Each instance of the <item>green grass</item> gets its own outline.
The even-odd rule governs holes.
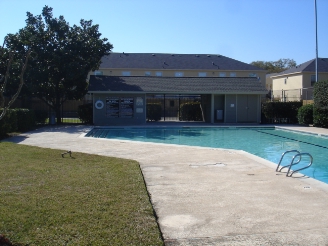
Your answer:
[[[0,142],[0,234],[4,234],[11,242],[17,245],[130,245],[164,245],[161,236],[148,195],[138,163],[134,161],[79,153],[72,153],[72,157],[66,154],[63,159],[61,155],[64,151],[40,148],[4,142]]]

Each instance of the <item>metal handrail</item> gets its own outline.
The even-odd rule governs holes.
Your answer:
[[[302,170],[303,170],[311,166],[313,162],[313,157],[308,153],[298,153],[300,154],[296,154],[293,158],[286,174],[287,177],[291,177],[294,173],[299,171]],[[306,155],[310,157],[310,162],[307,166],[300,168],[296,170],[292,170],[291,174],[289,176],[289,173],[291,169],[292,166],[298,164],[300,162],[301,158],[302,155]],[[299,161],[295,163],[293,163],[295,158],[296,158],[299,157]]]
[[[283,168],[289,167],[291,165],[282,166],[280,170],[278,170],[285,155],[285,154],[293,152],[295,152],[299,154],[301,153],[297,150],[288,150],[290,151],[285,151],[282,155],[279,162],[277,167],[276,170],[276,171],[280,172]],[[299,162],[301,161],[301,155],[300,158],[298,162],[294,164],[300,163]],[[294,156],[293,159],[294,161]]]

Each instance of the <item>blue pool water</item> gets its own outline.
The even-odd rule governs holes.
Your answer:
[[[243,150],[255,155],[263,158],[275,163],[279,163],[282,153],[288,150],[297,150],[301,152],[310,153],[313,157],[313,165],[308,169],[301,171],[301,173],[321,181],[328,183],[328,138],[315,135],[299,133],[271,128],[258,128],[238,127],[234,128],[228,127],[221,128],[203,127],[182,127],[178,128],[96,128],[90,131],[85,137],[89,137],[115,139],[139,141],[148,142],[183,145],[207,147],[232,149]],[[281,165],[286,165],[290,163],[292,157],[295,153],[287,155],[284,159],[286,161]],[[299,167],[307,165],[309,161],[308,157],[303,157]],[[293,166],[294,170],[298,166]]]

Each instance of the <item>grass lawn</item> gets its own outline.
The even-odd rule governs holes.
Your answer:
[[[0,232],[15,245],[138,245],[163,245],[163,241],[159,230],[138,163],[134,161],[72,152],[72,157],[66,154],[63,159],[61,155],[64,151],[48,149],[3,142],[0,143]]]

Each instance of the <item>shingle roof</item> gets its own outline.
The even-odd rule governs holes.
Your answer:
[[[299,65],[295,67],[290,68],[280,73],[273,75],[275,76],[279,76],[281,75],[294,73],[301,72],[315,72],[315,59],[313,59],[311,60],[306,62]],[[318,72],[328,72],[328,58],[318,58]]]
[[[149,77],[129,76],[125,77],[111,76],[97,76],[91,75],[89,82],[89,93],[102,92],[133,92],[156,93],[182,93],[213,94],[217,94],[221,93],[230,94],[236,93],[243,94],[266,94],[267,90],[262,85],[258,79],[253,77],[204,77]]]
[[[100,68],[113,68],[136,69],[134,68],[143,69],[175,69],[173,70],[182,69],[196,69],[211,70],[215,69],[224,70],[263,70],[262,68],[256,67],[252,65],[245,63],[220,55],[192,54],[171,54],[153,53],[155,54],[147,53],[111,53],[111,54],[102,58]]]

